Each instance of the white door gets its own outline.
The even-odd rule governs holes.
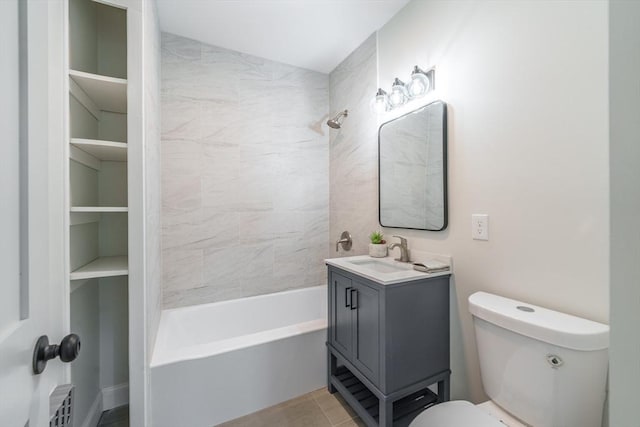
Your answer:
[[[58,267],[64,261],[60,254],[65,252],[62,243],[63,223],[55,224],[61,217],[50,208],[60,206],[58,201],[53,202],[49,199],[58,197],[61,185],[54,182],[51,156],[57,151],[52,142],[60,143],[59,138],[52,137],[53,119],[58,120],[57,113],[51,107],[52,93],[60,93],[50,89],[54,70],[49,61],[52,43],[48,38],[53,25],[51,12],[62,3],[33,0],[0,0],[0,270],[1,274],[0,293],[0,425],[9,427],[44,426],[49,425],[49,393],[59,384],[65,381],[65,372],[59,359],[50,361],[46,370],[40,376],[32,373],[32,356],[34,345],[40,335],[48,335],[52,343],[59,343],[64,329],[64,296],[60,293],[63,269]]]

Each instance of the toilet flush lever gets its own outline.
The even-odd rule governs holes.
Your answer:
[[[552,368],[556,369],[563,365],[563,361],[559,356],[550,354],[548,355],[547,356],[547,360],[549,364],[550,364]]]

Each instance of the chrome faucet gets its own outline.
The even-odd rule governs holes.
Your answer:
[[[392,237],[396,237],[400,239],[400,243],[394,243],[389,245],[390,250],[395,248],[398,247],[400,248],[400,258],[395,258],[396,261],[405,262],[409,262],[409,253],[407,243],[407,239],[403,237],[395,235]]]

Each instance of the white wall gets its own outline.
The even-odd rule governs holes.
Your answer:
[[[161,233],[161,185],[160,96],[160,33],[156,6],[156,2],[150,1],[143,3],[143,42],[144,64],[144,112],[145,198],[146,213],[145,218],[146,290],[147,366],[151,360],[162,308],[162,268]]]
[[[452,397],[468,397],[477,402],[485,398],[481,386],[471,318],[467,310],[467,298],[472,292],[483,290],[608,323],[609,261],[608,173],[607,4],[603,2],[482,1],[478,2],[413,1],[379,31],[379,86],[389,88],[394,76],[407,79],[413,66],[436,67],[437,97],[449,104],[449,228],[443,232],[385,230],[387,235],[397,232],[409,238],[410,248],[452,255],[454,262],[453,295],[457,298],[462,338],[452,340],[452,354],[464,354],[464,360],[453,361]],[[490,216],[490,241],[484,242],[471,240],[471,213],[484,213]]]
[[[640,206],[640,83],[640,3],[616,0],[609,2],[610,48],[609,56],[610,120],[611,220],[611,295],[610,404],[610,426],[626,426],[637,425],[640,415],[640,407],[638,403],[638,384],[640,380],[640,335],[637,330],[640,323],[640,251],[640,225],[637,220]]]
[[[93,279],[71,293],[70,298],[71,311],[70,316],[70,331],[81,337],[82,348],[81,355],[73,362],[71,371],[71,382],[76,386],[75,417],[79,426],[102,409],[100,376],[100,342],[99,287],[97,279]]]
[[[329,196],[328,173],[329,150],[327,129],[323,124],[327,117],[328,95],[328,75],[278,63],[169,34],[162,33],[162,197],[163,299],[165,308],[204,303],[324,284],[326,275],[323,260],[326,256],[329,224],[328,201]]]
[[[99,370],[100,388],[103,390],[122,385],[128,385],[129,377],[128,357],[129,353],[128,338],[128,282],[126,276],[97,279],[99,283],[86,285],[98,287],[99,308],[98,312],[99,322],[100,357]]]
[[[144,0],[116,0],[125,2],[128,9],[127,31],[128,41],[128,124],[129,146],[128,158],[129,170],[129,315],[129,373],[130,425],[135,426],[151,425],[149,406],[150,392],[149,366],[160,314],[161,285],[160,276],[161,255],[160,244],[160,179],[159,175],[160,157],[159,129],[160,125],[159,90],[159,32],[155,2]]]

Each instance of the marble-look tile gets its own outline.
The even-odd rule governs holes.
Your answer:
[[[170,175],[163,174],[162,181],[162,186],[163,208],[182,210],[190,210],[201,206],[201,178],[197,174],[179,175],[178,174]]]
[[[239,269],[239,277],[242,279],[248,279],[259,278],[263,276],[273,277],[274,263],[274,246],[269,242],[265,243],[259,243],[239,246],[237,254],[242,263],[242,268]]]
[[[183,139],[192,140],[197,140],[201,138],[200,118],[200,102],[172,96],[163,95],[161,101],[162,106],[161,110],[162,118],[162,140],[179,140]]]
[[[259,242],[265,243],[269,242],[273,243],[285,241],[291,241],[300,237],[303,231],[304,217],[296,212],[290,211],[276,211],[271,210],[262,212],[239,212],[239,239],[241,243],[248,244]]]
[[[219,286],[208,284],[208,285],[196,287],[178,291],[166,291],[163,295],[163,308],[167,309],[214,302],[222,300],[226,300],[239,298],[243,296],[239,287],[233,286]]]
[[[296,277],[298,281],[302,281],[304,277],[307,268],[307,264],[309,249],[304,241],[295,241],[293,242],[287,242],[279,243],[274,245],[274,275],[276,278],[291,277]]]
[[[199,249],[170,248],[162,250],[163,266],[163,288],[164,292],[176,291],[200,287],[202,284],[203,260],[203,251]]]
[[[162,160],[163,208],[162,225],[165,287],[165,306],[187,305],[272,292],[323,283],[325,257],[329,230],[329,135],[323,123],[328,116],[329,92],[329,76],[168,34],[162,34],[162,79],[163,149]]]
[[[164,61],[170,59],[182,63],[186,63],[200,61],[202,54],[202,50],[201,43],[194,40],[169,33],[163,32],[161,35],[161,60],[164,66]]]
[[[166,176],[196,174],[202,174],[203,166],[204,149],[202,144],[195,140],[186,140],[188,139],[178,140],[164,139],[162,142],[162,174]]]
[[[349,114],[340,130],[331,130],[330,135],[330,239],[329,249],[330,256],[350,256],[368,253],[368,235],[374,230],[379,229],[378,218],[377,125],[375,115],[370,112],[368,106],[377,84],[375,35],[373,35],[345,59],[330,75],[330,111],[334,113],[348,107]],[[353,238],[353,246],[351,251],[343,251],[341,247],[335,253],[335,242],[344,230],[350,231]]]
[[[243,257],[243,249],[238,245],[213,248],[208,248],[204,250],[203,268],[203,282],[223,286],[231,285],[229,286],[239,286],[240,273],[245,267],[246,261]]]
[[[247,54],[215,46],[204,44],[202,50],[202,63],[214,69],[219,70],[224,81],[244,82],[249,80],[262,81],[271,81],[273,77],[273,71],[276,66],[274,62],[261,58]]]
[[[191,210],[165,209],[162,226],[164,248],[204,249],[214,247],[222,247],[235,244],[238,240],[239,230],[239,218],[237,213],[220,211],[216,209],[206,208],[199,208]]]

